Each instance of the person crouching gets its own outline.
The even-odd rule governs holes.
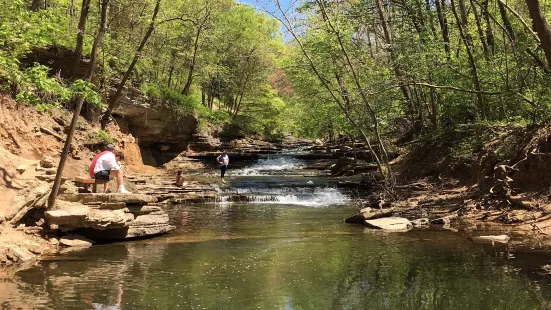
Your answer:
[[[90,169],[90,177],[100,180],[106,180],[108,181],[115,177],[117,184],[118,188],[117,193],[131,193],[124,187],[124,181],[123,172],[119,163],[120,160],[124,160],[124,154],[120,152],[115,152],[115,145],[109,144],[106,150],[97,155],[92,162]],[[104,183],[104,192],[107,192],[108,187],[108,183]]]

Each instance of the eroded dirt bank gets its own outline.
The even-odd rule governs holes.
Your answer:
[[[392,165],[397,181],[393,194],[379,188],[363,206],[390,211],[387,216],[397,216],[406,214],[410,217],[427,217],[431,219],[448,216],[454,222],[461,221],[470,223],[477,229],[521,232],[544,240],[551,232],[551,204],[549,199],[551,180],[551,132],[548,126],[529,128],[525,126],[506,126],[474,125],[444,130],[432,136],[427,136],[411,142],[395,151],[402,155],[393,160]],[[349,159],[333,173],[339,175],[350,175],[354,169],[365,169],[369,164],[360,160]],[[364,180],[374,179],[367,173],[358,173],[353,178]]]

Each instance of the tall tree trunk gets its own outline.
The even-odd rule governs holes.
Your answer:
[[[507,15],[506,9],[504,4],[500,1],[499,0],[497,1],[500,13],[501,16],[504,24],[505,29],[506,29],[508,34],[511,39],[513,47],[517,46],[516,45],[516,38],[514,33],[513,28]],[[527,4],[531,2],[531,0],[527,0]]]
[[[182,92],[182,94],[187,95],[189,95],[192,82],[193,78],[194,70],[196,63],[196,58],[199,44],[199,40],[202,29],[202,25],[198,25],[198,27],[195,39],[194,46],[194,50],[192,60],[190,66],[186,83]]]
[[[41,8],[42,0],[32,0],[31,6],[31,10],[35,12],[39,12]]]
[[[430,26],[433,37],[436,38],[437,36],[436,28],[435,28],[433,15],[431,9],[431,5],[430,0],[425,0],[425,10],[427,13]]]
[[[462,41],[463,41],[468,55],[469,63],[471,67],[471,71],[473,83],[477,92],[476,94],[479,112],[482,120],[487,120],[487,113],[482,94],[481,93],[481,85],[480,80],[478,75],[478,71],[474,57],[472,53],[471,46],[469,43],[464,30],[462,24],[458,15],[454,0],[451,0],[451,6],[454,17],[455,17]]]
[[[449,37],[448,24],[445,12],[446,5],[445,0],[435,0],[435,2],[434,2],[436,6],[439,23],[441,28],[442,36],[444,43],[444,47],[448,60],[450,57],[451,52],[450,47],[450,41]]]
[[[533,28],[534,28],[541,42],[542,49],[543,49],[549,66],[551,66],[551,31],[549,26],[541,9],[540,5],[539,0],[526,0],[526,1],[532,21]]]
[[[488,62],[490,59],[489,50],[487,44],[483,28],[482,27],[480,17],[476,8],[474,4],[473,5],[473,0],[471,0],[471,7],[474,15],[477,28],[477,31],[482,45],[485,58]]]
[[[68,156],[78,119],[85,99],[83,95],[77,98],[76,106],[67,135],[59,162],[52,190],[48,199],[48,208],[53,208],[61,183],[65,163]],[[107,17],[109,0],[102,0],[101,5],[101,12],[100,25],[97,36],[94,41],[88,70],[84,78],[86,81],[90,81],[93,75],[97,62],[99,49],[102,45],[103,39],[107,31]]]
[[[394,70],[396,77],[400,84],[400,88],[406,102],[406,105],[409,109],[409,115],[412,116],[415,114],[415,109],[413,105],[411,92],[408,86],[408,79],[406,74],[402,68],[398,60],[398,56],[392,44],[392,40],[390,27],[388,24],[388,20],[386,12],[384,10],[382,0],[377,0],[377,7],[379,16],[381,20],[381,25],[383,30],[384,38],[388,47],[391,60]]]
[[[81,12],[79,21],[78,26],[77,38],[76,42],[75,53],[73,61],[71,68],[71,79],[75,80],[78,69],[82,55],[83,49],[84,39],[86,31],[86,27],[87,19],[89,11],[90,4],[90,0],[82,0]]]
[[[488,11],[488,4],[489,0],[485,0],[482,5],[483,9],[483,14],[486,24],[486,37],[489,48],[492,55],[495,53],[495,41],[493,32],[490,21],[490,14]]]
[[[109,100],[107,111],[106,111],[101,120],[101,128],[105,129],[108,123],[116,104],[121,96],[126,83],[130,77],[137,62],[141,56],[141,53],[153,31],[154,31],[155,27],[156,18],[160,8],[161,0],[157,0],[150,23],[149,27],[140,44],[138,48],[135,53],[134,57],[130,65],[124,75],[115,93]]]

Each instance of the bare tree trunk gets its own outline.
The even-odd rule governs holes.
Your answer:
[[[388,24],[388,19],[383,7],[382,0],[377,0],[377,7],[383,30],[385,41],[388,46],[392,64],[396,76],[400,84],[400,85],[404,85],[408,84],[408,79],[406,74],[402,68],[398,60],[398,56],[392,44],[391,30]],[[413,105],[411,92],[408,86],[402,86],[400,88],[406,102],[406,106],[410,109],[409,114],[412,115],[415,113],[415,109]]]
[[[539,0],[526,0],[530,15],[532,19],[532,24],[541,42],[542,49],[543,49],[549,66],[551,66],[551,31],[549,26],[541,9],[540,5]]]
[[[490,21],[490,14],[488,11],[488,4],[489,0],[485,0],[482,5],[483,9],[483,13],[486,24],[486,36],[488,45],[490,49],[492,56],[495,52],[495,40]]]
[[[476,8],[474,4],[473,5],[473,0],[471,0],[471,4],[472,10],[474,14],[477,28],[477,31],[482,45],[485,58],[488,62],[490,59],[489,50],[487,44],[484,32],[484,30],[482,29],[480,17]]]
[[[514,48],[516,45],[516,38],[511,24],[509,19],[508,18],[505,6],[500,0],[497,1],[499,9],[504,25],[505,29],[506,29],[508,34],[511,39]],[[527,0],[527,4],[531,2],[531,0]]]
[[[173,74],[175,67],[174,63],[175,61],[176,55],[175,51],[173,54],[172,52],[170,63],[169,74],[167,86],[169,88],[171,87]]]
[[[85,99],[83,95],[77,98],[76,106],[62,152],[58,166],[52,190],[48,199],[48,208],[52,208],[54,206],[61,182],[65,163],[68,156],[78,119]],[[109,0],[102,0],[101,7],[101,18],[99,31],[94,41],[88,70],[85,76],[85,81],[90,81],[95,69],[97,62],[99,49],[102,45],[103,39],[107,31],[107,17]]]
[[[79,66],[82,55],[83,50],[84,38],[86,30],[86,26],[89,10],[90,4],[90,0],[82,0],[81,12],[78,27],[77,38],[76,42],[75,53],[72,66],[71,67],[71,73],[70,75],[73,80],[76,79],[77,70]]]
[[[197,33],[195,38],[193,55],[189,70],[187,79],[182,94],[187,95],[189,95],[192,82],[193,78],[194,70],[196,62],[196,58],[198,49],[198,44],[200,36],[202,29],[202,25],[198,25]]]
[[[137,62],[141,56],[141,53],[153,31],[154,31],[155,27],[156,18],[160,8],[161,0],[157,0],[149,27],[140,44],[138,48],[130,65],[124,75],[115,93],[109,100],[107,111],[106,111],[101,120],[101,128],[105,129],[108,123],[116,104],[121,96],[126,83],[130,77]]]
[[[31,10],[35,12],[39,12],[41,8],[42,0],[32,0],[31,6]]]
[[[467,53],[469,59],[469,63],[471,67],[471,72],[474,86],[475,86],[477,101],[480,114],[482,120],[487,120],[487,113],[482,94],[481,93],[481,86],[477,68],[475,60],[468,39],[465,34],[462,24],[456,10],[455,1],[451,0],[451,5],[452,11],[457,23],[461,38],[464,43]]]
[[[434,2],[436,6],[439,23],[441,28],[442,36],[444,43],[444,47],[448,60],[450,57],[450,44],[447,19],[445,13],[445,0],[442,0],[442,4],[439,0],[435,0],[435,2]]]

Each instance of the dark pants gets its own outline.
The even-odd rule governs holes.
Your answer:
[[[221,165],[220,168],[221,174],[221,178],[224,178],[225,173],[227,169],[227,165]]]
[[[103,170],[94,174],[94,178],[100,180],[105,180],[109,181],[110,179],[110,170]]]

